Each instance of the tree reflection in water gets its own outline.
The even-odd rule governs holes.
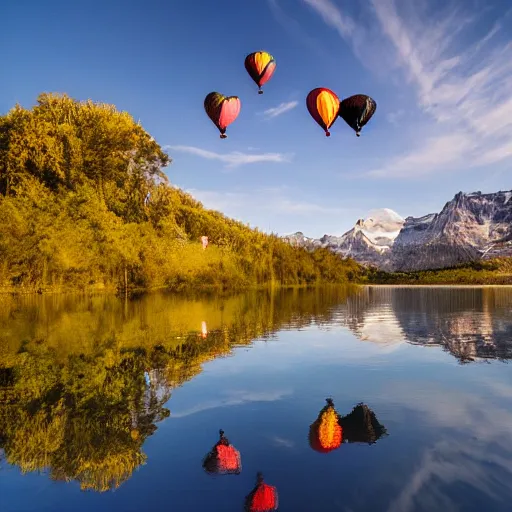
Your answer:
[[[300,329],[313,324],[327,328],[344,326],[365,343],[381,344],[387,350],[403,343],[442,347],[460,361],[500,359],[508,362],[512,353],[512,325],[509,320],[512,294],[505,289],[425,290],[391,289],[385,288],[352,288],[264,291],[229,297],[184,298],[166,294],[151,294],[129,301],[107,296],[46,296],[0,299],[0,462],[18,466],[22,472],[43,471],[54,479],[79,482],[82,488],[103,491],[118,487],[147,459],[142,448],[147,437],[154,433],[159,422],[170,414],[166,406],[173,389],[199,374],[205,362],[230,353],[235,346],[250,345],[255,338],[268,339],[281,329]],[[366,404],[359,404],[347,415],[338,417],[344,443],[374,443],[387,433]]]
[[[130,478],[134,470],[147,460],[142,448],[146,439],[156,431],[158,422],[171,414],[165,406],[173,389],[200,373],[203,363],[230,352],[235,345],[248,345],[257,337],[268,337],[285,326],[301,327],[330,320],[334,306],[344,301],[352,289],[332,289],[321,292],[301,290],[255,293],[237,297],[185,300],[158,294],[127,302],[111,297],[30,297],[17,301],[11,300],[0,302],[0,332],[9,334],[0,345],[0,450],[7,463],[18,466],[22,472],[45,472],[54,480],[79,482],[81,489],[102,492],[114,489]],[[206,321],[209,330],[204,337]]]

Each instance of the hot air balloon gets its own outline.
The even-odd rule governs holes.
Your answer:
[[[321,453],[327,453],[336,449],[341,445],[343,436],[343,430],[339,423],[339,418],[331,398],[326,399],[327,405],[321,410],[317,419],[310,427],[309,436],[309,442],[312,449]]]
[[[224,430],[219,430],[220,438],[218,442],[213,446],[212,450],[208,453],[203,461],[203,467],[207,473],[224,474],[240,474],[241,470],[241,457],[239,452],[234,446],[230,444],[228,440],[224,435]]]
[[[207,325],[205,321],[202,321],[201,326],[201,336],[204,340],[206,338],[208,334]]]
[[[249,54],[245,59],[245,68],[250,76],[259,88],[258,93],[263,95],[263,91],[261,88],[272,76],[276,67],[276,63],[274,57],[265,51],[260,51]]]
[[[313,118],[326,132],[326,136],[330,136],[329,128],[334,124],[338,116],[340,105],[338,96],[332,91],[326,88],[316,88],[309,93],[306,99],[307,108],[310,114]]]
[[[359,138],[361,129],[365,126],[376,111],[376,103],[370,96],[359,94],[344,99],[340,104],[339,112],[339,116],[343,118],[348,125],[356,131],[356,134]]]
[[[270,512],[278,509],[278,495],[276,487],[265,484],[262,473],[258,472],[257,475],[257,483],[255,487],[245,499],[245,512]]]
[[[382,437],[387,435],[386,428],[378,422],[375,414],[366,404],[361,403],[356,405],[348,415],[342,416],[339,420],[343,430],[345,441],[349,443],[364,443],[373,444]]]
[[[207,114],[221,133],[220,138],[226,138],[225,132],[228,125],[230,125],[239,115],[241,107],[240,99],[236,96],[227,97],[217,92],[211,92],[205,97],[204,104],[204,108]]]

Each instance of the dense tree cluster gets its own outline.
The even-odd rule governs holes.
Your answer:
[[[28,110],[18,105],[0,119],[0,287],[5,290],[16,289],[36,290],[100,288],[203,287],[240,288],[251,285],[269,283],[288,285],[356,280],[361,270],[354,261],[341,259],[327,250],[308,251],[292,247],[274,235],[268,235],[205,208],[189,195],[170,184],[164,170],[172,161],[150,135],[127,112],[120,112],[112,105],[76,101],[68,96],[44,93],[38,97],[36,106]],[[209,236],[210,246],[203,252],[198,239],[203,235]],[[146,204],[144,199],[149,191],[152,200]]]

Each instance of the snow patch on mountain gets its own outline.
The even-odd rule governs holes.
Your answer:
[[[319,239],[307,238],[300,232],[283,238],[291,243],[312,249],[316,247],[326,247],[343,257],[350,257],[363,264],[373,265],[385,270],[395,270],[408,271],[448,267],[484,258],[504,256],[512,256],[512,191],[485,194],[474,192],[469,194],[457,193],[451,201],[447,202],[440,213],[431,213],[422,217],[416,218],[410,216],[404,219],[397,213],[387,208],[372,210],[366,219],[359,219],[353,228],[341,236],[325,235]]]
[[[283,237],[291,243],[312,249],[316,247],[326,247],[343,257],[350,257],[364,264],[381,265],[384,254],[389,252],[405,221],[399,214],[388,208],[371,210],[366,219],[359,219],[353,228],[340,236],[325,235],[319,239],[313,239],[306,237],[300,232]]]

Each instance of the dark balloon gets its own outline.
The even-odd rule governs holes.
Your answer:
[[[258,93],[263,94],[261,88],[272,76],[276,67],[276,63],[274,57],[266,51],[259,51],[249,54],[245,59],[245,69],[256,84],[258,85],[259,89]]]
[[[356,131],[356,135],[359,137],[362,129],[368,122],[376,111],[376,103],[370,96],[359,94],[344,99],[340,104],[339,112],[339,116],[343,118],[348,125]]]
[[[240,99],[236,96],[227,97],[217,92],[211,92],[205,97],[204,104],[204,108],[207,114],[221,133],[220,138],[227,138],[225,134],[227,126],[231,124],[239,115],[241,107]]]

